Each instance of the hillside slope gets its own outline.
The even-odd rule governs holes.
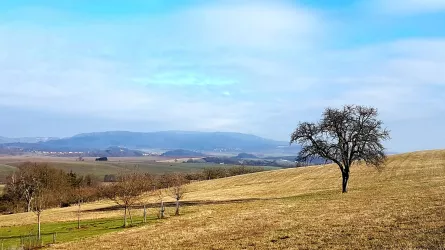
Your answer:
[[[272,171],[190,184],[187,188],[186,200],[194,201],[194,205],[184,206],[180,217],[172,217],[143,227],[130,229],[125,231],[53,246],[59,249],[226,249],[311,249],[318,248],[341,249],[437,249],[445,247],[445,151],[427,151],[398,155],[390,157],[384,169],[380,171],[363,166],[353,166],[351,176],[349,193],[341,194],[341,178],[339,170],[334,166],[322,166]],[[122,211],[115,210],[107,211],[93,209],[108,207],[110,203],[87,204],[88,210],[83,213],[83,218],[102,218],[119,216]],[[75,220],[75,207],[46,211],[41,218],[45,221]],[[3,216],[0,220],[0,226],[34,223],[35,217],[32,213]],[[147,197],[146,201],[157,201],[157,197]],[[133,214],[142,214],[142,210],[135,210]],[[173,213],[173,208],[168,208],[168,213]],[[156,209],[151,209],[149,213],[156,213]]]
[[[373,248],[382,249],[412,249],[417,248],[436,249],[445,247],[445,151],[428,151],[392,156],[382,171],[356,165],[352,170],[349,194],[340,194],[340,174],[336,166],[314,167],[282,170],[253,174],[191,184],[187,196],[188,200],[232,200],[226,203],[186,207],[184,216],[171,218],[159,224],[147,226],[83,241],[55,246],[56,248],[87,249],[137,249],[141,248],[198,249],[303,249],[312,248],[351,249]]]
[[[229,199],[262,198],[277,198],[318,193],[338,193],[341,189],[341,173],[336,165],[327,165],[293,169],[288,169],[238,176],[193,184],[189,187],[193,192],[187,197],[216,200]],[[370,191],[373,193],[394,188],[398,188],[402,185],[415,190],[426,185],[432,185],[445,180],[445,151],[424,151],[390,156],[385,166],[379,171],[371,167],[361,165],[352,167],[349,185],[351,193]]]

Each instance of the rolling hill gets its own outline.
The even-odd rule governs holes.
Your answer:
[[[146,133],[119,131],[113,131],[109,132],[104,132],[81,134],[68,138],[58,139],[35,143],[12,143],[7,146],[23,147],[31,149],[42,150],[53,150],[76,151],[96,149],[105,149],[111,147],[123,147],[133,149],[160,149],[171,150],[180,149],[198,151],[255,151],[274,150],[280,147],[284,150],[289,147],[287,142],[283,142],[271,140],[248,134],[223,132],[200,132],[170,131]],[[296,149],[295,145],[292,149]]]
[[[187,186],[186,201],[190,205],[183,207],[183,216],[170,218],[140,227],[87,239],[52,246],[57,249],[138,249],[142,248],[169,249],[313,249],[318,248],[341,249],[441,249],[445,244],[445,151],[437,150],[412,153],[390,156],[385,167],[379,171],[362,165],[352,166],[349,193],[341,194],[341,176],[338,167],[331,165],[279,170],[193,183]],[[83,213],[83,218],[107,218],[119,216],[122,211],[112,209],[108,211],[103,209],[113,204],[102,202],[85,205],[88,210]],[[59,221],[74,220],[76,207],[50,210],[42,217],[44,221]],[[0,226],[34,223],[34,214],[24,214],[3,216],[0,221]],[[157,202],[157,197],[147,196],[145,202]],[[134,214],[142,214],[142,210],[135,210]],[[149,213],[156,213],[155,207]],[[173,212],[173,208],[169,208],[168,213]]]

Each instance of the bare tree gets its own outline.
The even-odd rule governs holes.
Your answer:
[[[170,180],[169,186],[170,186],[168,189],[170,193],[170,196],[175,199],[175,207],[176,207],[175,211],[175,215],[179,217],[180,201],[184,196],[187,191],[185,184],[188,182],[182,174],[174,174]]]
[[[31,203],[34,197],[35,191],[36,191],[34,186],[32,186],[31,182],[29,182],[23,179],[21,179],[20,182],[20,186],[23,192],[23,198],[25,199],[27,206],[27,212],[31,212],[32,205]]]
[[[291,136],[290,144],[295,143],[301,144],[302,148],[298,156],[298,161],[303,162],[307,162],[319,157],[333,162],[339,166],[342,174],[342,192],[346,194],[351,164],[358,161],[363,161],[368,165],[378,167],[382,165],[386,158],[382,141],[390,139],[389,131],[383,127],[383,122],[377,119],[378,113],[376,108],[353,105],[346,105],[341,109],[327,108],[324,112],[321,120],[317,123],[301,122]]]
[[[160,208],[158,218],[160,219],[164,219],[165,217],[165,211],[164,198],[165,196],[164,191],[163,189],[159,189],[155,192],[157,192],[158,198],[160,202]]]
[[[79,186],[74,191],[75,198],[77,203],[78,210],[77,211],[77,220],[78,224],[77,226],[79,230],[81,226],[80,224],[81,220],[80,220],[82,209],[81,211],[81,207],[83,203],[88,201],[94,194],[96,191],[97,190],[93,187]]]
[[[127,213],[130,217],[130,223],[133,224],[131,212],[131,208],[135,203],[139,201],[141,195],[145,192],[149,191],[151,185],[150,184],[148,179],[143,175],[135,173],[130,174],[123,174],[118,177],[118,181],[107,187],[105,189],[104,195],[109,198],[115,202],[119,205],[124,207],[124,227],[128,226],[127,219]]]
[[[29,162],[19,166],[17,171],[12,174],[7,180],[7,184],[5,190],[5,199],[8,203],[8,207],[9,211],[26,211],[30,212],[34,211],[35,201],[37,193],[42,187],[45,191],[45,207],[56,207],[67,206],[70,204],[80,204],[88,198],[88,200],[99,198],[96,188],[98,184],[92,176],[79,177],[73,172],[68,173],[55,169],[44,163],[29,163]],[[89,190],[77,190],[82,187],[89,188]],[[91,191],[89,192],[82,192],[84,191]]]
[[[39,241],[41,238],[41,215],[43,211],[48,205],[49,197],[47,194],[48,189],[54,176],[46,164],[39,164],[35,163],[33,164],[28,162],[18,167],[20,170],[13,174],[10,181],[7,186],[9,194],[11,194],[18,199],[16,202],[22,201],[26,201],[26,212],[34,212],[37,216],[37,237]]]
[[[76,203],[78,208],[77,213],[77,228],[80,229],[80,225],[81,207],[82,203],[90,196],[90,189],[84,186],[86,181],[84,176],[77,177],[79,176],[71,171],[71,172],[67,174],[72,190],[71,194],[72,198]]]
[[[47,204],[48,197],[47,196],[46,190],[43,183],[39,182],[36,182],[35,197],[34,195],[32,210],[37,216],[37,224],[38,226],[37,237],[40,242],[41,239],[41,215],[44,209],[46,208]]]
[[[20,211],[19,208],[21,204],[20,203],[21,198],[23,193],[19,189],[19,181],[18,176],[16,172],[14,172],[7,178],[7,182],[4,191],[3,195],[6,196],[11,203],[12,209],[12,211]]]
[[[35,195],[37,187],[38,182],[37,181],[37,174],[35,170],[37,168],[37,164],[32,165],[31,163],[26,163],[19,167],[18,178],[18,179],[15,184],[17,185],[17,190],[21,195],[24,200],[25,200],[27,207],[26,211],[31,213],[32,209],[32,201]]]
[[[52,175],[49,175],[47,171],[48,168],[46,164],[40,164],[27,162],[19,166],[17,171],[9,178],[6,188],[8,195],[14,199],[13,202],[18,206],[24,204],[21,202],[24,202],[26,212],[30,212],[33,211],[33,201],[37,193],[38,189],[48,185],[53,179],[57,179]]]
[[[8,185],[8,192],[15,192],[19,199],[26,203],[26,212],[32,212],[32,202],[35,197],[39,185],[44,185],[46,189],[46,187],[54,183],[60,179],[54,173],[54,169],[50,169],[47,164],[43,163],[41,164],[26,162],[18,167],[19,171],[13,174]],[[58,187],[60,191],[63,188],[62,185]],[[52,172],[49,170],[53,170]]]

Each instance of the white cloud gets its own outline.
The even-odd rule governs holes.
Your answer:
[[[416,39],[407,39],[398,41],[372,45],[354,50],[336,52],[328,56],[330,64],[335,62],[343,64],[343,69],[328,77],[336,84],[334,88],[341,88],[337,95],[332,95],[330,98],[334,104],[349,103],[360,103],[379,107],[388,122],[406,119],[416,120],[436,116],[443,108],[445,102],[440,96],[445,86],[445,58],[440,56],[445,49],[445,39],[420,40]]]
[[[445,0],[375,0],[371,3],[381,12],[391,14],[406,15],[444,12],[445,10]]]
[[[350,103],[371,105],[379,108],[385,121],[396,126],[402,121],[414,121],[420,119],[433,119],[444,105],[445,67],[445,39],[407,39],[363,46],[345,50],[329,49],[332,37],[324,40],[330,21],[320,13],[281,1],[254,2],[240,1],[230,4],[214,3],[159,16],[107,22],[92,22],[87,27],[75,23],[69,26],[42,26],[23,23],[0,23],[0,107],[28,109],[37,112],[82,116],[87,122],[90,118],[143,123],[150,129],[223,130],[255,133],[263,136],[285,140],[298,121],[316,119],[324,107],[332,105],[337,106]],[[401,135],[394,144],[403,145],[404,139]]]
[[[307,39],[300,39],[306,36],[311,36],[316,32],[320,32],[320,21],[314,13],[282,1],[265,1],[256,3],[247,3],[243,2],[230,5],[222,5],[209,6],[192,10],[186,14],[186,19],[191,21],[193,28],[197,28],[203,39],[211,44],[215,46],[234,48],[235,47],[245,47],[277,50],[280,49],[288,49],[296,46],[295,42],[307,42]]]
[[[67,113],[83,113],[87,115],[113,117],[117,119],[137,118],[146,119],[148,114],[168,122],[170,113],[178,120],[189,119],[182,106],[201,117],[213,117],[215,110],[225,108],[216,114],[222,118],[217,122],[208,122],[217,128],[223,124],[227,124],[241,116],[228,114],[232,107],[235,113],[243,113],[242,105],[232,104],[226,99],[215,102],[214,91],[207,92],[204,86],[238,85],[239,65],[232,64],[225,58],[244,56],[244,52],[256,54],[268,51],[284,50],[286,46],[306,43],[309,35],[319,24],[316,16],[309,11],[281,2],[267,2],[251,4],[244,2],[231,5],[213,4],[188,9],[162,16],[135,19],[123,22],[93,23],[87,26],[45,27],[23,23],[0,23],[0,36],[6,38],[0,41],[0,64],[1,106],[39,109]],[[186,89],[185,85],[203,86],[194,93]],[[156,83],[165,87],[144,87],[146,83]],[[231,91],[216,91],[229,97]],[[264,67],[256,67],[255,71],[267,69]],[[236,67],[224,72],[223,68]],[[26,9],[27,15],[33,15]],[[170,88],[164,85],[175,85]],[[203,99],[196,101],[196,97]],[[45,13],[56,12],[52,10]]]

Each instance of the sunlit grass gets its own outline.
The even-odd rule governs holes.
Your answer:
[[[41,226],[42,241],[43,245],[53,244],[54,237],[54,233],[56,233],[55,238],[57,243],[70,241],[74,241],[89,237],[100,235],[105,233],[116,232],[124,230],[123,225],[123,220],[121,217],[93,220],[87,220],[81,221],[81,228],[78,229],[77,221],[73,221],[52,223],[43,223]],[[30,224],[28,225],[9,227],[0,227],[0,244],[3,244],[3,247],[7,249],[11,247],[13,248],[20,247],[21,239],[27,240],[27,237],[31,236],[35,238],[37,233],[37,224]],[[138,216],[133,218],[134,222],[132,227],[137,227],[145,224],[142,217]],[[147,219],[147,223],[152,223],[156,220],[155,216],[149,216]]]
[[[157,226],[149,226],[119,233],[119,238],[113,233],[76,243],[71,243],[55,246],[59,248],[80,249],[92,248],[125,249],[282,249],[313,249],[317,248],[334,249],[437,249],[445,247],[445,151],[430,151],[391,156],[381,172],[364,166],[355,166],[352,171],[349,193],[341,194],[341,173],[335,166],[314,167],[273,171],[190,184],[187,199],[194,200],[246,200],[225,204],[205,205],[189,208],[193,210],[183,216],[170,218]]]
[[[111,230],[104,234],[86,235],[84,239],[72,238],[66,241],[72,241],[52,246],[59,249],[311,249],[319,248],[330,249],[436,249],[445,248],[445,151],[425,151],[391,156],[383,170],[379,171],[365,166],[354,166],[351,171],[349,193],[341,194],[341,174],[336,166],[322,166],[264,172],[209,181],[198,182],[188,185],[185,200],[197,202],[194,206],[183,207],[181,216],[173,217],[143,226],[116,232]],[[99,203],[85,204],[82,215],[84,220],[97,220],[121,216],[122,210],[98,211],[94,209],[112,207],[113,203],[104,201]],[[75,207],[47,210],[42,218],[47,222],[75,220]],[[0,226],[29,225],[35,222],[35,216],[29,213],[4,216],[0,216]],[[145,202],[157,202],[157,197],[147,195]],[[157,208],[151,208],[148,213],[153,217],[157,212]],[[135,214],[141,215],[141,210],[135,210]],[[168,208],[168,213],[173,213],[172,208]]]

